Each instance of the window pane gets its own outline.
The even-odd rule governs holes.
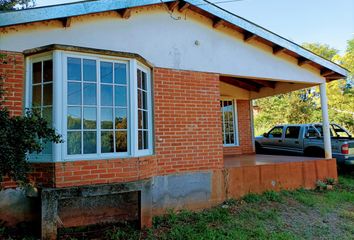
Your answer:
[[[81,83],[75,83],[69,82],[68,85],[68,105],[81,105]]]
[[[85,81],[89,81],[96,82],[96,76],[97,78],[96,69],[96,62],[95,60],[83,59],[83,80]]]
[[[146,92],[142,92],[142,108],[146,110],[147,110],[147,93]]]
[[[147,90],[147,76],[145,72],[142,72],[142,85],[141,83],[142,89]]]
[[[42,70],[41,72],[42,66],[42,62],[36,62],[38,63],[33,63],[32,68],[33,68],[32,71],[33,71],[32,76],[32,82],[33,84],[40,83],[41,83],[41,78]]]
[[[35,85],[37,86],[33,86],[32,97],[32,107],[41,106],[41,87],[43,86],[39,85]]]
[[[119,86],[115,86],[115,106],[126,106],[127,104],[126,87]]]
[[[97,139],[96,136],[96,132],[91,132],[93,131],[87,132],[89,131],[84,131],[83,134],[83,153],[85,154],[96,153],[96,143]]]
[[[114,143],[113,133],[112,131],[106,132],[108,131],[105,131],[101,132],[101,152],[104,153],[110,152],[114,152],[113,141]]]
[[[49,126],[52,126],[52,108],[50,107],[44,107],[42,111],[42,117],[47,121]]]
[[[42,154],[52,154],[52,144],[53,146],[52,142],[48,142],[44,144],[44,147],[42,151]]]
[[[233,144],[235,143],[234,138],[234,134],[232,133],[230,133],[229,137],[230,135],[230,143]]]
[[[52,83],[48,84],[44,84],[43,87],[43,106],[52,105],[53,92],[53,88]]]
[[[139,130],[138,133],[138,148],[139,150],[143,149],[143,134],[141,130]]]
[[[73,58],[69,57],[67,60],[67,65],[68,63],[67,70],[67,76],[68,80],[72,80],[81,81],[81,59],[79,58]]]
[[[116,131],[116,152],[127,152],[127,132],[125,131]]]
[[[86,105],[96,105],[96,84],[88,84],[84,83],[83,88],[83,104]]]
[[[285,138],[290,138],[297,139],[299,136],[300,131],[300,127],[296,127],[297,126],[293,127],[288,127],[285,134]]]
[[[83,121],[83,125],[84,129],[96,129],[96,119],[97,117],[96,112],[96,108],[88,107],[86,107],[85,106],[83,116],[84,114]]]
[[[68,155],[79,154],[81,154],[81,132],[68,132],[67,147],[67,149]]]
[[[143,111],[143,121],[142,125],[143,129],[148,129],[148,113],[149,112]]]
[[[148,149],[148,131],[144,131],[143,134],[143,139],[144,137],[143,144],[144,142],[143,147],[144,149]]]
[[[115,83],[118,84],[126,84],[127,75],[126,64],[116,63],[115,64]]]
[[[137,70],[137,86],[138,88],[142,88],[142,82],[141,84],[142,78],[142,71],[141,70]]]
[[[138,129],[142,129],[143,127],[143,111],[142,110],[138,110]]]
[[[137,95],[138,93],[138,108],[139,108],[143,109],[142,98],[142,91],[140,90],[139,89]]]
[[[113,86],[109,85],[101,85],[101,106],[113,106]]]
[[[268,137],[271,138],[281,138],[282,136],[283,127],[277,127],[273,128],[270,132]]]
[[[81,107],[68,107],[67,120],[67,128],[70,129],[81,129]]]
[[[230,141],[229,134],[226,133],[225,136],[225,141],[226,139],[225,144],[230,144]]]
[[[127,129],[127,110],[125,109],[116,108],[115,113],[115,128],[118,129]]]
[[[48,60],[43,62],[43,82],[49,82],[53,81],[53,64],[52,60]]]
[[[104,129],[113,129],[113,109],[111,108],[101,108],[101,128]]]
[[[113,64],[110,62],[101,62],[100,64],[100,68],[101,82],[104,83],[113,83]]]

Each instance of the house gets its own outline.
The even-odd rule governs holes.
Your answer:
[[[325,82],[345,77],[347,73],[345,69],[306,50],[294,43],[206,1],[199,0],[171,1],[150,0],[130,1],[98,0],[0,13],[0,52],[7,55],[7,60],[1,63],[0,73],[6,75],[3,85],[6,89],[6,105],[14,116],[22,114],[24,109],[34,107],[41,109],[42,114],[64,138],[64,143],[47,146],[44,152],[30,158],[33,167],[32,180],[41,189],[42,235],[43,239],[56,239],[57,228],[93,224],[104,220],[103,216],[123,216],[127,219],[139,218],[142,226],[151,226],[151,216],[162,213],[168,208],[200,209],[220,203],[228,198],[241,196],[247,193],[315,186],[315,180],[330,177],[337,178],[335,161],[331,156]],[[326,150],[326,160],[302,157],[266,156],[254,155],[252,100],[317,85],[320,85]],[[16,208],[0,201],[1,216],[16,214],[30,218],[30,213],[16,213]],[[3,181],[3,196],[14,193],[12,181]],[[30,212],[29,207],[22,210]]]

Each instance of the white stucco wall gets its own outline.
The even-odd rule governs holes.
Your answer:
[[[210,20],[189,10],[180,15],[181,20],[173,20],[163,8],[157,6],[143,8],[134,11],[129,19],[122,19],[114,12],[110,12],[73,18],[69,28],[64,28],[59,21],[50,21],[7,28],[2,31],[0,37],[0,49],[4,50],[21,51],[50,44],[63,44],[119,51],[131,52],[139,54],[157,67],[219,73],[228,75],[308,83],[319,83],[324,82],[318,71],[309,67],[299,67],[294,59],[273,55],[270,47],[259,44],[245,43],[240,34],[224,27],[214,29]],[[175,11],[174,16],[178,15]]]

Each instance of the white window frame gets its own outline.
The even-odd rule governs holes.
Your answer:
[[[26,110],[31,108],[32,106],[32,97],[33,91],[32,93],[33,73],[33,63],[46,61],[47,60],[52,60],[53,62],[53,70],[54,70],[54,60],[53,57],[52,52],[47,52],[45,53],[39,54],[32,57],[26,58],[25,66],[26,70],[25,85],[25,92],[24,113],[26,113]],[[28,156],[28,161],[33,162],[45,162],[52,161],[52,160],[54,153],[54,144],[52,147],[52,154],[44,154],[43,152],[39,154],[34,153]],[[55,71],[53,71],[52,88],[53,86],[52,94],[53,92],[52,107],[52,121],[54,127],[54,120],[53,116],[54,110],[54,72]]]
[[[72,161],[79,160],[95,160],[119,158],[128,158],[152,155],[154,146],[153,139],[153,113],[151,69],[135,59],[95,54],[82,53],[58,50],[42,54],[36,55],[26,58],[26,93],[25,104],[26,108],[31,107],[32,62],[41,61],[38,59],[53,59],[53,127],[57,133],[61,134],[65,143],[53,144],[53,151],[50,162]],[[128,119],[127,126],[127,152],[123,153],[105,153],[83,154],[67,155],[67,112],[68,108],[67,103],[67,57],[74,57],[84,59],[92,59],[97,61],[97,80],[96,84],[97,98],[97,149],[101,148],[98,134],[99,135],[101,130],[100,117],[100,76],[100,71],[99,62],[103,61],[120,63],[119,62],[127,64],[128,71],[127,78],[127,115]],[[138,150],[138,121],[137,117],[138,113],[137,102],[137,69],[145,72],[147,77],[148,103],[148,149]],[[31,159],[29,160],[38,162],[38,159]],[[48,158],[44,160],[39,160],[48,162]]]
[[[220,101],[231,101],[233,105],[233,109],[232,107],[233,112],[233,116],[234,132],[234,137],[235,143],[231,144],[223,144],[224,147],[233,147],[240,146],[239,143],[239,137],[238,120],[237,102],[237,99],[227,98],[221,98]],[[221,112],[222,116],[222,123],[224,127],[224,116],[223,112]],[[223,140],[224,142],[224,133],[222,129]]]

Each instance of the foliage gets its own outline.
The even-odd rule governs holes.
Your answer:
[[[273,126],[278,124],[295,123],[297,124],[304,123],[322,122],[321,108],[319,96],[319,90],[316,86],[314,88],[304,89],[288,93],[257,100],[256,99],[255,104],[259,110],[254,120],[255,126],[255,134],[258,135],[268,131]],[[351,71],[347,80],[338,80],[327,84],[327,91],[330,121],[340,124],[352,133],[354,133],[354,93],[353,84],[354,62],[354,38],[348,41],[347,49],[343,56],[339,55],[337,50],[325,44],[313,43],[305,43],[304,47],[323,57],[336,62]]]
[[[25,116],[11,116],[7,108],[2,105],[0,101],[0,143],[1,141],[0,150],[0,181],[2,176],[7,176],[16,181],[25,182],[27,181],[27,173],[29,170],[29,165],[27,161],[28,155],[35,152],[40,153],[47,142],[53,142],[57,143],[61,142],[61,138],[55,132],[48,124],[46,120],[42,118],[39,112],[27,110]],[[2,98],[3,92],[0,90],[0,99]]]
[[[21,9],[30,8],[35,6],[35,0],[0,0],[0,11],[6,11],[17,10]]]
[[[331,60],[332,58],[340,52],[336,49],[332,48],[327,44],[315,43],[304,43],[302,46],[307,49],[322,57]]]

